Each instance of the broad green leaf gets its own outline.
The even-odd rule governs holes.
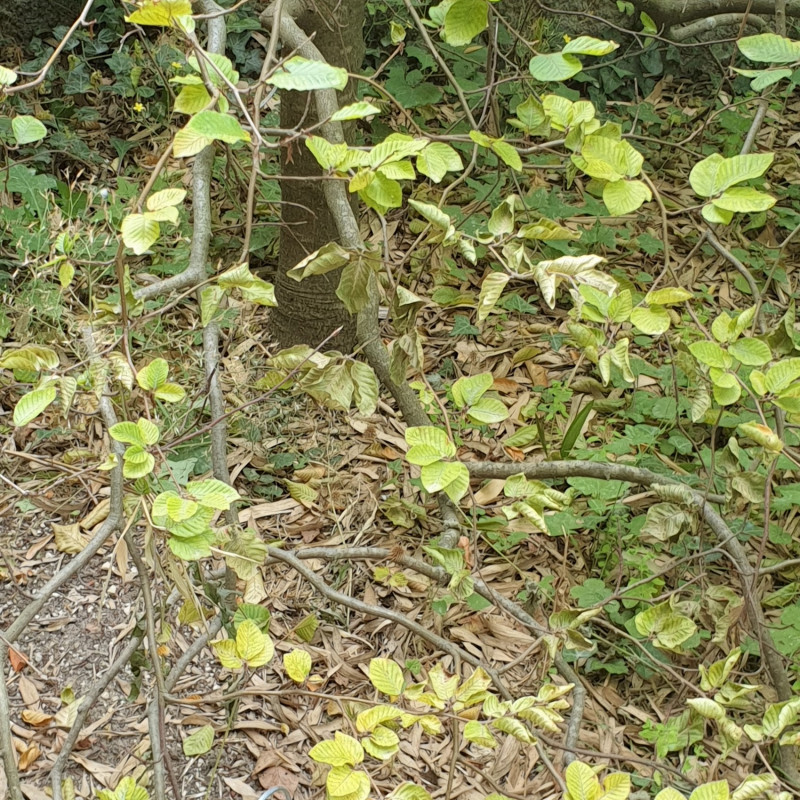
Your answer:
[[[357,739],[337,730],[332,741],[322,741],[312,747],[308,754],[310,758],[320,764],[328,764],[333,767],[354,766],[361,763],[364,759],[364,751]]]
[[[56,390],[55,386],[48,386],[44,388],[34,390],[22,396],[15,406],[13,414],[13,421],[14,425],[20,427],[26,425],[42,413],[56,398]]]
[[[188,500],[171,492],[165,493],[164,509],[168,518],[176,522],[182,522],[187,520],[194,516],[198,508],[198,504],[192,500]],[[154,512],[161,509],[161,504],[154,503]]]
[[[216,539],[212,531],[206,531],[205,533],[186,538],[179,538],[173,535],[168,540],[168,545],[172,553],[178,558],[185,561],[193,561],[210,557],[211,555],[211,546],[216,543]],[[235,669],[241,668],[241,661],[236,657],[239,666],[226,668]],[[233,647],[235,652],[235,643],[231,641]]]
[[[753,91],[759,92],[768,87],[786,78],[790,78],[794,70],[785,68],[781,69],[776,68],[759,70],[749,70],[733,68],[736,73],[752,78],[750,86]]]
[[[312,487],[307,484],[286,479],[285,483],[290,495],[290,497],[303,505],[307,508],[311,508],[318,499],[318,492]],[[326,398],[315,392],[314,396],[322,402]]]
[[[332,169],[338,166],[349,150],[345,143],[333,144],[321,137],[317,136],[311,136],[305,141],[306,146],[323,169]]]
[[[60,264],[58,273],[59,281],[62,289],[67,289],[71,284],[75,274],[75,267],[70,261],[65,261]]]
[[[232,504],[241,498],[236,489],[222,481],[215,479],[209,479],[202,481],[189,481],[186,486],[186,491],[203,505],[216,510],[228,510]]]
[[[387,177],[380,173],[376,173],[373,180],[363,189],[358,192],[367,205],[383,215],[391,208],[399,208],[402,204],[402,188],[398,182]]]
[[[480,424],[496,424],[508,418],[509,413],[505,405],[499,399],[490,397],[483,397],[468,408],[467,414],[470,419]]]
[[[800,378],[800,358],[790,358],[781,360],[767,371],[765,378],[765,382],[767,390],[772,393],[777,393],[786,389],[798,378]]]
[[[336,291],[336,295],[351,314],[357,314],[365,307],[369,299],[369,288],[374,273],[372,260],[365,257],[359,256],[348,263],[342,271],[339,283]]]
[[[493,384],[494,380],[491,373],[482,373],[477,375],[459,378],[451,387],[454,402],[458,408],[462,408],[466,406],[470,406],[477,402]]]
[[[701,211],[702,217],[708,222],[712,224],[717,224],[726,225],[730,224],[733,218],[733,212],[722,209],[718,207],[713,202],[704,205]]]
[[[213,745],[214,733],[213,725],[206,725],[196,730],[183,741],[183,751],[186,756],[190,757],[207,753]]]
[[[686,700],[686,704],[701,716],[705,718],[719,721],[725,717],[726,713],[724,708],[720,704],[709,698],[701,697],[696,698],[690,698]]]
[[[595,56],[603,56],[616,50],[619,46],[616,42],[602,40],[589,36],[580,36],[569,41],[562,49],[562,53]]]
[[[658,289],[648,292],[644,299],[646,303],[665,306],[673,305],[681,303],[693,298],[693,293],[685,289],[676,287],[665,287],[667,288]]]
[[[537,425],[529,425],[521,428],[503,441],[504,446],[522,448],[527,447],[539,438],[539,430]]]
[[[518,172],[522,172],[522,163],[520,155],[512,145],[499,139],[492,142],[491,149],[506,165]]]
[[[134,213],[123,218],[121,228],[123,243],[137,255],[142,255],[156,242],[160,234],[160,227],[157,221],[143,214]]]
[[[135,479],[143,477],[151,473],[155,465],[155,460],[153,456],[138,445],[133,445],[125,451],[123,458],[123,476],[130,479]]]
[[[186,392],[184,388],[177,384],[168,382],[155,389],[154,393],[154,397],[165,402],[174,403],[180,402],[186,397]]]
[[[237,653],[245,662],[258,656],[264,648],[264,639],[265,635],[260,629],[256,623],[249,619],[245,619],[237,628],[236,633],[236,645]]]
[[[449,45],[460,46],[468,44],[473,38],[486,29],[488,22],[488,0],[455,0],[448,9],[444,20],[444,39]]]
[[[536,740],[528,729],[520,720],[510,717],[502,717],[491,722],[492,726],[497,729],[512,736],[512,737],[525,744],[535,744]]]
[[[350,261],[351,254],[335,242],[330,242],[312,253],[306,257],[288,271],[287,275],[298,282],[312,275],[323,275],[339,268]]]
[[[489,730],[487,726],[475,720],[471,720],[464,725],[463,735],[465,740],[486,748],[493,748],[497,747],[497,741]]]
[[[764,174],[771,164],[774,158],[774,153],[740,155],[727,158],[715,153],[699,162],[692,168],[689,178],[693,190],[701,197],[712,197],[741,182],[759,177]]]
[[[630,314],[630,321],[637,329],[648,335],[660,335],[669,329],[671,320],[668,311],[662,306],[655,305],[648,307],[639,307],[633,308]]]
[[[775,205],[776,199],[770,195],[750,187],[734,187],[728,189],[719,197],[712,201],[714,206],[725,211],[738,212],[743,213],[765,211]]]
[[[109,434],[112,439],[121,443],[143,446],[145,445],[142,435],[141,429],[134,423],[130,421],[123,421],[112,426],[109,430]]]
[[[737,425],[737,432],[741,435],[751,439],[768,451],[774,453],[780,453],[783,448],[783,443],[780,437],[776,434],[768,427],[760,423],[748,422]]]
[[[375,728],[370,737],[362,740],[363,747],[372,757],[383,761],[387,761],[393,757],[399,750],[399,736],[392,730],[382,725]]]
[[[361,733],[368,733],[374,730],[378,726],[401,717],[403,713],[399,708],[386,704],[374,706],[359,713],[356,719],[356,729]]]
[[[421,474],[421,480],[424,488],[430,492],[444,491],[453,502],[457,503],[466,493],[469,487],[469,474],[465,465],[459,462],[450,462],[439,461],[422,467]]]
[[[165,383],[167,378],[169,369],[167,361],[162,358],[156,358],[137,372],[136,379],[139,386],[146,391],[153,391]]]
[[[158,211],[146,211],[142,214],[146,219],[158,222],[169,222],[175,224],[177,224],[179,220],[179,213],[177,208],[173,207],[166,207],[156,210]]]
[[[211,96],[203,84],[190,84],[182,87],[175,101],[174,108],[175,112],[188,115],[192,115],[197,113],[208,107],[211,101]]]
[[[182,189],[176,189],[172,188],[159,191],[149,196],[146,202],[147,209],[151,211],[156,211],[162,209],[179,205],[185,199],[187,192]]]
[[[574,240],[580,238],[580,234],[560,225],[553,221],[545,218],[541,218],[535,222],[525,224],[520,226],[517,232],[517,236],[530,240],[547,241],[565,241]]]
[[[744,37],[738,40],[737,45],[741,53],[752,61],[779,64],[800,61],[800,41],[794,41],[770,32],[756,35]]]
[[[222,76],[231,84],[236,84],[239,79],[239,74],[234,68],[230,59],[222,54],[204,51],[202,57],[206,68],[205,70],[212,84],[216,86],[225,86]],[[201,70],[196,56],[192,55],[186,60],[190,67],[198,74],[193,76],[182,76],[182,81],[198,77],[202,83]],[[178,78],[174,78],[174,82],[179,82]]]
[[[447,232],[452,226],[452,221],[447,213],[440,210],[436,205],[419,201],[413,199],[409,199],[408,204],[423,217],[429,222],[441,230]]]
[[[644,182],[637,180],[623,180],[607,182],[603,189],[603,200],[610,214],[615,215],[625,215],[633,212],[652,199],[652,193]]]
[[[348,120],[361,119],[381,113],[381,109],[367,101],[360,101],[342,107],[330,117],[334,121],[344,121]]]
[[[730,354],[743,364],[750,366],[762,366],[768,363],[772,358],[772,354],[768,345],[764,342],[760,340],[752,338],[742,338],[730,344],[728,350]]]
[[[243,663],[237,654],[235,641],[230,639],[226,639],[212,643],[212,648],[215,652],[222,666],[227,669],[232,670],[242,669]]]
[[[369,776],[361,770],[354,770],[347,766],[336,766],[329,771],[326,781],[326,788],[330,798],[342,798],[342,800],[366,800],[369,794],[371,786]]]
[[[381,658],[371,659],[369,665],[369,677],[370,681],[377,691],[391,697],[398,697],[403,691],[405,684],[401,668],[397,663],[389,659]]]
[[[176,157],[185,157],[195,155],[216,140],[231,144],[241,141],[250,142],[250,134],[244,130],[233,116],[214,111],[206,110],[195,114],[182,129],[178,131],[174,139],[173,152]]]
[[[34,117],[26,115],[17,115],[12,120],[12,129],[18,146],[31,143],[43,139],[47,134],[47,130],[43,123]]]
[[[558,53],[534,56],[529,63],[529,70],[533,78],[541,82],[564,81],[579,73],[582,69],[582,62],[573,55]]]
[[[159,439],[159,431],[157,426],[146,418],[141,418],[137,420],[137,427],[140,431],[141,439],[145,445],[153,445],[157,443]]]
[[[267,632],[271,616],[269,610],[262,606],[250,603],[243,603],[237,607],[233,617],[234,628],[237,628],[244,620],[249,619],[253,621],[263,632]]]
[[[295,682],[302,685],[310,673],[312,663],[311,655],[307,651],[299,649],[294,649],[283,656],[283,662],[284,668],[288,676]]]
[[[478,322],[482,322],[492,313],[507,283],[511,280],[511,276],[504,272],[490,272],[483,280],[481,287],[481,292],[478,298]]]
[[[36,372],[46,369],[53,370],[59,366],[59,358],[56,352],[48,347],[37,345],[28,345],[23,347],[6,351],[0,358],[0,368],[12,370],[22,370]]]
[[[733,360],[730,354],[723,350],[720,346],[713,342],[705,341],[700,341],[690,344],[689,349],[690,351],[698,361],[710,367],[715,367],[719,369],[730,369],[733,365]]]
[[[408,427],[405,432],[405,440],[410,446],[427,445],[434,449],[440,456],[440,458],[448,458],[454,456],[456,452],[455,446],[449,439],[444,431],[433,426]]]
[[[17,73],[10,69],[0,65],[0,86],[9,86],[16,82],[18,78]]]
[[[431,142],[418,155],[416,161],[417,170],[422,174],[432,179],[435,183],[439,183],[444,177],[447,172],[457,172],[463,169],[462,159],[458,152],[448,144],[441,142]]]
[[[379,383],[374,371],[370,365],[358,361],[350,362],[350,374],[353,384],[355,405],[363,416],[370,416],[375,413],[379,399],[380,389]]]
[[[694,789],[690,796],[690,800],[729,800],[730,794],[728,783],[724,780],[712,782],[703,784]]]
[[[715,383],[713,387],[713,395],[715,400],[722,406],[731,405],[737,402],[741,396],[742,390],[738,383],[728,386],[724,386]]]
[[[453,698],[459,683],[459,679],[458,675],[447,676],[441,664],[437,662],[429,671],[428,678],[431,687],[438,698],[443,701],[447,701]]]
[[[431,796],[424,788],[408,782],[401,784],[388,796],[393,800],[431,800]]]
[[[194,31],[194,21],[191,16],[192,12],[190,0],[140,0],[138,9],[124,19],[134,24],[149,26],[174,27],[189,33]]]
[[[201,299],[200,303],[201,317],[201,324],[204,326],[208,325],[214,318],[218,310],[222,298],[224,294],[224,290],[220,287],[216,285],[208,286],[201,290]]]
[[[376,174],[381,175],[389,179],[398,181],[403,180],[413,180],[417,177],[414,169],[410,162],[406,161],[390,161],[376,169]]]
[[[322,61],[310,60],[299,56],[295,56],[286,61],[281,68],[267,78],[266,82],[281,89],[288,90],[309,91],[327,89],[335,89],[341,91],[346,87],[348,79],[347,71],[343,68],[335,67]]]

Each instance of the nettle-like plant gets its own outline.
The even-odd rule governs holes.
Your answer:
[[[399,750],[400,733],[416,725],[427,735],[436,736],[444,730],[440,713],[461,722],[464,741],[489,750],[498,746],[497,734],[506,734],[527,745],[536,741],[532,728],[555,733],[562,718],[560,712],[569,706],[564,696],[574,687],[549,684],[543,686],[535,697],[522,697],[514,701],[502,701],[490,691],[491,679],[480,667],[462,681],[458,675],[448,675],[438,662],[423,681],[406,683],[401,666],[389,659],[377,658],[370,661],[368,675],[373,687],[388,698],[390,702],[364,708],[355,717],[355,728],[361,739],[337,731],[333,739],[320,742],[311,749],[309,756],[316,762],[330,767],[326,780],[326,797],[366,800],[372,790],[369,774],[360,767],[367,755],[380,762],[390,761]],[[430,794],[423,788],[412,783],[403,783],[389,795],[398,800],[430,800]],[[497,800],[503,795],[490,795]]]

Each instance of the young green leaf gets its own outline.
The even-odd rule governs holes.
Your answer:
[[[214,731],[212,725],[206,725],[196,730],[183,741],[183,751],[186,756],[192,756],[205,754],[213,747]]]
[[[401,669],[397,663],[389,659],[379,658],[371,660],[369,664],[369,677],[370,681],[376,690],[390,697],[397,697],[402,693],[405,683]]]
[[[303,684],[310,673],[312,662],[311,656],[306,650],[294,649],[283,656],[283,662],[284,668],[288,676],[295,682],[299,684]]]

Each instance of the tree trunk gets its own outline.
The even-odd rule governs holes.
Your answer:
[[[327,347],[348,353],[355,344],[355,322],[335,295],[340,273],[336,271],[297,282],[287,276],[286,272],[318,248],[338,238],[335,223],[328,210],[322,188],[321,169],[302,141],[295,140],[282,149],[281,159],[283,175],[290,179],[281,181],[282,219],[278,273],[275,283],[278,306],[272,313],[273,330],[280,344],[287,347],[302,343],[314,346],[340,326],[344,326],[342,331]],[[356,73],[359,69],[364,55],[363,28],[365,0],[316,0],[312,9],[296,17],[297,24],[310,36],[328,62]],[[280,99],[280,123],[282,128],[306,130],[317,122],[315,106],[309,93],[283,90]],[[340,98],[342,103],[352,102],[354,92],[353,81]],[[311,180],[294,180],[305,176]]]
[[[79,16],[86,0],[0,0],[0,39],[7,38],[22,44],[28,44],[31,37],[52,32],[54,28],[60,25],[71,25]]]

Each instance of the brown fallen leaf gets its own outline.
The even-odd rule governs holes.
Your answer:
[[[19,673],[28,663],[28,661],[24,654],[12,647],[8,652],[11,665],[14,672]]]

